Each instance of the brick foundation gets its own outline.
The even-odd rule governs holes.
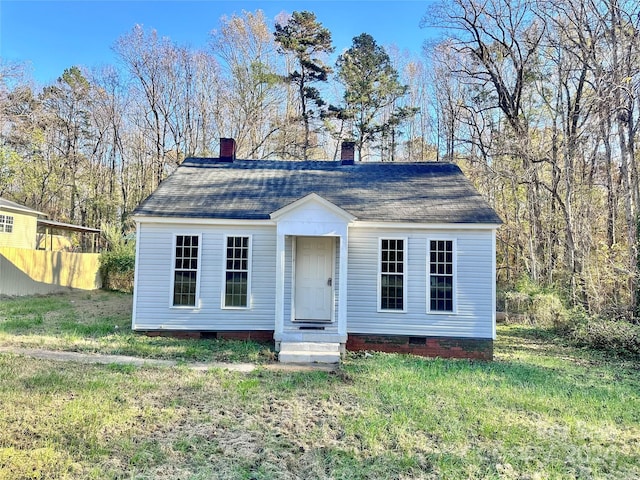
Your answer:
[[[493,339],[475,339],[451,337],[431,337],[388,335],[358,334],[349,334],[346,345],[346,349],[352,351],[372,350],[393,353],[405,353],[429,357],[478,359],[483,360],[493,360]],[[262,343],[274,343],[274,331],[193,331],[171,330],[139,331],[139,333],[154,337],[158,336],[180,338],[205,339],[248,340]]]
[[[450,337],[432,337],[356,334],[349,334],[346,346],[347,350],[356,351],[369,350],[393,353],[406,353],[428,357],[461,358],[488,360],[493,360],[493,339],[477,339]]]
[[[152,337],[164,337],[200,339],[219,339],[251,341],[262,343],[272,343],[274,340],[274,331],[193,331],[171,330],[154,330],[152,331],[139,331],[139,333]]]

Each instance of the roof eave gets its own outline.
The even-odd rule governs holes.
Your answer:
[[[134,214],[130,217],[137,223],[173,224],[188,225],[194,225],[195,220],[201,225],[276,225],[276,222],[270,219],[252,219],[230,218],[220,218],[189,216],[175,216]]]
[[[479,222],[469,223],[435,222],[398,222],[382,220],[361,220],[355,219],[350,223],[351,227],[362,228],[395,229],[448,230],[497,230],[501,225],[501,223],[483,223]],[[156,215],[144,215],[139,214],[131,216],[136,223],[163,224],[175,224],[189,226],[193,226],[195,220],[201,225],[240,225],[247,226],[251,225],[274,226],[277,224],[277,219],[241,219],[193,217],[160,216]]]
[[[13,205],[0,204],[0,209],[16,213],[25,214],[29,214],[33,215],[38,216],[48,217],[48,215],[42,212],[26,207],[13,206]]]
[[[383,221],[358,221],[354,222],[353,226],[365,228],[388,229],[409,229],[454,230],[496,230],[502,225],[499,223],[487,223],[475,222],[471,223],[437,222],[405,222]]]

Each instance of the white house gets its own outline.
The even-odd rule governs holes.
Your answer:
[[[502,220],[475,190],[457,166],[449,163],[354,163],[352,142],[343,144],[341,161],[290,161],[236,160],[234,139],[221,139],[220,158],[189,158],[133,212],[137,227],[137,246],[132,328],[154,334],[185,334],[215,337],[273,339],[281,361],[337,361],[344,348],[412,352],[417,354],[491,359],[495,334],[495,233]]]

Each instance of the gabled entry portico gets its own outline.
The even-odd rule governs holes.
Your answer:
[[[339,352],[343,351],[347,338],[347,293],[348,227],[355,217],[319,196],[312,193],[271,214],[277,226],[276,293],[276,313],[274,337],[281,361],[330,361],[339,359]],[[327,349],[331,350],[332,354],[327,354]]]

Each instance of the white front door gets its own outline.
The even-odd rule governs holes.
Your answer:
[[[295,320],[331,321],[331,306],[332,300],[334,241],[333,237],[297,237],[296,243],[295,294]]]

